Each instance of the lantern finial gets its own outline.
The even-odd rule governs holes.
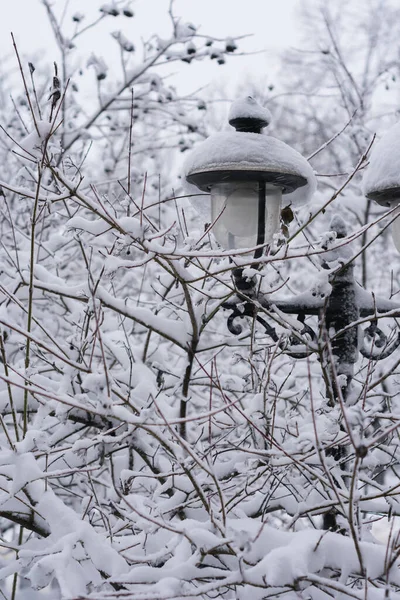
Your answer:
[[[263,107],[251,96],[247,96],[247,97],[239,99],[232,103],[229,114],[229,122],[238,132],[261,133],[262,129],[266,127],[271,121],[272,117],[270,112],[267,108]]]

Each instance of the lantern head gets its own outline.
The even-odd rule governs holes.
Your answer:
[[[290,198],[289,203],[296,204],[296,191],[302,189],[298,201],[304,200],[315,188],[315,179],[310,165],[299,153],[279,140],[261,133],[271,120],[270,111],[260,106],[251,96],[232,103],[228,122],[237,130],[217,133],[200,144],[192,151],[185,164],[185,172],[186,180],[200,190],[211,194],[211,216],[215,237],[223,247],[229,249],[249,248],[271,243],[274,234],[280,230],[280,214],[282,194],[287,194]]]
[[[363,190],[366,197],[387,208],[393,208],[398,207],[393,214],[395,218],[391,226],[392,237],[394,244],[400,253],[400,123],[397,123],[373,146],[368,167],[364,175],[363,182]]]

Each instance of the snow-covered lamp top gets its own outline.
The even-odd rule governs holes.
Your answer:
[[[370,161],[363,178],[363,191],[366,197],[375,201],[384,206],[391,207],[400,203],[400,123],[397,123],[374,145],[370,157]]]
[[[209,192],[213,185],[234,180],[261,181],[278,186],[286,196],[286,205],[300,205],[307,202],[316,188],[316,180],[309,162],[295,150],[286,144],[268,135],[260,134],[262,129],[271,121],[271,113],[261,106],[250,96],[233,102],[229,115],[229,122],[237,130],[216,133],[197,146],[190,154],[186,160],[184,167],[186,180],[204,192]]]

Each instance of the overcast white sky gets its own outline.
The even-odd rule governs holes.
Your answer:
[[[252,34],[249,38],[242,41],[240,49],[249,52],[259,50],[267,51],[230,61],[222,68],[208,60],[201,67],[181,64],[178,85],[185,93],[216,80],[229,80],[233,86],[248,74],[264,77],[274,72],[276,65],[274,55],[277,51],[298,44],[298,28],[296,24],[295,10],[301,0],[175,0],[174,13],[199,26],[204,33],[218,36]],[[28,56],[40,49],[46,49],[43,59],[51,62],[57,58],[56,48],[41,0],[0,0],[3,5],[0,23],[0,56],[12,54],[10,32],[14,32],[21,54]],[[86,37],[83,49],[89,53],[93,50],[100,54],[113,54],[119,60],[115,42],[109,37],[109,31],[123,27],[125,33],[136,45],[140,45],[140,38],[145,39],[155,32],[167,37],[170,31],[170,22],[167,15],[169,0],[133,0],[134,19],[110,18],[107,25],[100,27]],[[87,13],[88,18],[97,14],[104,0],[69,0],[69,9]],[[60,15],[66,0],[53,0],[53,5]],[[69,18],[65,24],[71,24]]]

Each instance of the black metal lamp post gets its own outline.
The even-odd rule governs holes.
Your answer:
[[[333,394],[328,403],[346,399],[359,353],[372,360],[380,360],[389,356],[400,344],[400,333],[390,340],[378,326],[378,316],[400,317],[400,307],[397,303],[377,296],[361,287],[355,280],[353,259],[345,240],[347,235],[345,223],[341,217],[335,216],[331,223],[331,228],[340,243],[330,252],[337,266],[329,271],[330,295],[320,296],[306,293],[290,298],[283,298],[276,294],[259,293],[254,279],[244,279],[242,269],[232,268],[236,292],[223,306],[231,311],[227,324],[232,334],[239,334],[242,330],[236,319],[252,316],[264,327],[266,334],[282,347],[283,351],[295,358],[304,358],[315,352],[323,359],[330,351],[335,359],[326,361],[330,366],[331,387]],[[289,194],[292,202],[296,203],[296,193],[307,190],[312,193],[314,186],[314,176],[308,162],[293,149],[273,138],[259,134],[269,121],[269,114],[250,97],[232,104],[229,122],[237,131],[220,133],[210,137],[196,148],[186,163],[186,179],[204,192],[210,192],[213,229],[216,238],[225,249],[251,248],[255,259],[259,259],[275,233],[280,230],[280,208],[282,195]],[[275,320],[281,322],[281,313],[296,314],[301,326],[284,345],[273,324]],[[374,190],[373,199],[400,203],[400,178],[395,190]],[[318,316],[318,330],[314,331],[304,320],[309,314]],[[325,516],[324,529],[335,527],[335,517],[332,511]],[[344,457],[343,447],[331,449],[330,454],[340,461]],[[359,320],[370,320],[368,325],[362,332]]]

